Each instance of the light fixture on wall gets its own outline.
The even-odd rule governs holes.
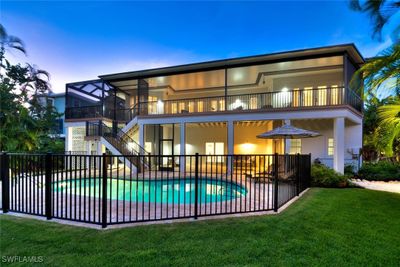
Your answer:
[[[287,87],[283,87],[281,91],[284,92],[288,92],[288,88]]]

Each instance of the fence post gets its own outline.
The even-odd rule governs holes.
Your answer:
[[[9,188],[9,155],[5,152],[1,154],[1,171],[2,191],[2,205],[3,213],[7,213],[9,210],[10,203]]]
[[[51,196],[52,192],[51,187],[52,165],[52,153],[48,152],[45,157],[45,214],[48,221],[52,218],[51,209],[52,205],[51,200]]]
[[[296,186],[297,192],[297,196],[299,196],[300,192],[300,155],[301,154],[297,153],[296,158],[296,178],[297,188]]]
[[[106,153],[103,153],[102,156],[102,228],[106,228],[107,226],[107,166]]]
[[[277,212],[278,210],[278,179],[279,175],[278,173],[279,169],[278,166],[279,160],[278,153],[275,153],[274,156],[274,211]]]
[[[194,215],[194,219],[197,219],[198,215],[198,182],[198,171],[199,155],[197,152],[195,155],[195,200]]]

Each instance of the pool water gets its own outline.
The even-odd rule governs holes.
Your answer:
[[[191,204],[195,203],[195,179],[185,178],[187,179],[180,179],[158,180],[133,181],[118,179],[109,179],[107,186],[108,191],[107,198],[114,200],[122,200],[136,202],[141,202],[179,204]],[[207,203],[218,202],[235,199],[246,195],[247,191],[244,187],[232,182],[209,179],[199,179],[198,190],[198,201],[202,203]],[[85,196],[98,197],[101,193],[101,178],[92,178],[90,179],[81,179],[56,182],[53,185],[54,191],[59,194],[64,193]]]

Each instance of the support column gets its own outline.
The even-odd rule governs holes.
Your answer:
[[[186,123],[182,122],[180,124],[180,156],[181,156],[179,161],[180,167],[180,171],[181,173],[185,173],[186,162],[185,153],[186,140],[185,133],[186,133],[185,124]]]
[[[335,118],[334,121],[333,133],[334,141],[334,149],[333,162],[333,166],[334,170],[338,172],[343,174],[344,172],[344,154],[345,150],[344,148],[345,138],[344,134],[345,126],[344,118],[342,117],[340,118]]]
[[[91,154],[91,149],[90,151],[91,146],[89,145],[91,145],[91,141],[86,141],[86,155],[92,155]],[[86,158],[86,166],[88,169],[89,163],[91,158],[88,156]]]
[[[96,141],[97,148],[96,149],[96,154],[101,156],[102,154],[103,156],[102,147],[102,142],[100,140],[100,139]],[[100,169],[101,167],[101,161],[99,160],[97,160],[97,169]]]
[[[139,145],[143,148],[145,147],[144,134],[144,125],[142,124],[138,124],[139,126]]]
[[[98,155],[102,155],[103,151],[102,153],[102,144],[100,140],[99,139],[96,143],[97,147],[96,148],[96,154]]]
[[[70,151],[72,146],[72,143],[70,139],[72,138],[71,131],[71,127],[66,127],[65,136],[65,151]]]
[[[290,139],[286,139],[284,146],[284,152],[285,154],[289,154],[291,146],[291,143]],[[284,124],[289,125],[291,125],[291,120],[284,120]]]
[[[228,121],[227,124],[227,132],[228,130],[227,137],[227,141],[228,145],[227,149],[228,151],[228,155],[233,155],[234,153],[234,122],[232,121]],[[228,157],[227,160],[228,161],[227,164],[228,173],[231,173],[232,171],[232,163],[233,159],[232,157]]]

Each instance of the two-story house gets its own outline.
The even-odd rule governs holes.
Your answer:
[[[244,154],[248,155],[282,153],[311,153],[313,159],[317,159],[343,173],[345,163],[358,164],[362,138],[363,102],[361,93],[349,89],[350,78],[365,60],[353,44],[332,46],[221,60],[99,76],[98,80],[71,83],[66,85],[66,151],[86,151],[92,153],[102,153],[106,151],[118,155],[150,153],[163,156],[157,163],[157,169],[183,169],[189,164],[175,155],[200,153],[205,155]],[[321,133],[319,137],[303,139],[279,140],[257,139],[257,135],[282,125],[284,123]],[[223,164],[224,157],[209,157],[216,165]]]

